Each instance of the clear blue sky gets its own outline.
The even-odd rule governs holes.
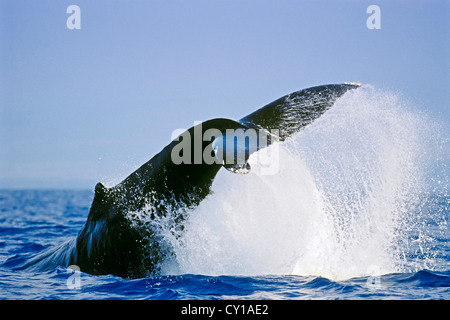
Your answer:
[[[450,116],[450,1],[378,1],[192,0],[188,1],[84,0],[0,0],[0,188],[93,188],[96,182],[117,183],[167,145],[173,129],[190,127],[195,122],[217,117],[239,118],[287,93],[319,84],[347,82],[359,82],[399,92],[417,105],[449,124]],[[66,26],[67,6],[77,4],[81,10],[81,30],[69,30]],[[377,4],[381,10],[381,30],[369,30],[366,26],[367,6]]]

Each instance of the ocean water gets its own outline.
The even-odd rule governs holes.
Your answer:
[[[94,276],[61,265],[44,272],[22,268],[23,264],[39,252],[74,238],[86,220],[93,197],[93,190],[0,190],[0,299],[324,299],[450,299],[450,196],[448,192],[448,130],[427,114],[416,110],[401,95],[367,87],[346,93],[327,113],[289,141],[269,147],[267,153],[250,159],[252,170],[248,175],[237,175],[221,169],[213,184],[213,193],[190,213],[182,233],[176,235],[165,227],[165,221],[160,220],[161,234],[175,254],[163,265],[161,275],[138,279],[123,279],[112,275]]]

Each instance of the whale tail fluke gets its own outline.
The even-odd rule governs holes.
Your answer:
[[[70,241],[59,247],[43,253],[31,261],[27,266],[77,265],[84,272],[95,274],[114,274],[119,276],[135,278],[158,273],[160,264],[170,253],[166,249],[158,232],[157,223],[132,223],[128,214],[143,211],[153,220],[157,217],[172,216],[172,221],[181,226],[171,226],[174,230],[183,229],[184,212],[195,207],[210,194],[210,188],[217,173],[222,166],[231,172],[244,173],[250,170],[247,160],[250,154],[269,145],[260,143],[258,139],[255,147],[247,146],[245,139],[246,133],[252,129],[278,133],[275,141],[282,141],[298,132],[318,118],[336,102],[334,101],[348,91],[361,85],[344,83],[320,86],[302,90],[289,94],[261,108],[237,121],[226,119],[213,119],[191,127],[165,147],[156,155],[116,186],[109,188],[100,183],[96,185],[94,199],[86,223],[79,233],[75,241]],[[217,163],[219,146],[229,143],[233,146],[233,150],[240,149],[245,156],[233,156],[232,160],[240,159],[235,163],[227,163],[222,159]],[[239,146],[232,144],[240,138],[233,135],[231,140],[226,136],[229,130],[244,136],[244,143]],[[199,140],[195,137],[200,134]]]
[[[348,91],[360,87],[360,84],[350,83],[344,83],[342,84],[334,84],[318,86],[294,92],[278,99],[239,120],[240,123],[249,127],[258,128],[263,128],[267,130],[275,129],[279,130],[279,140],[282,141],[299,131],[318,118],[333,105],[336,100]]]

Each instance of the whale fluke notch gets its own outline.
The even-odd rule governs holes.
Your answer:
[[[24,266],[44,269],[60,265],[76,265],[84,272],[95,274],[112,274],[129,278],[136,278],[160,273],[160,264],[170,253],[157,232],[157,226],[147,223],[132,223],[129,215],[134,212],[144,211],[153,219],[170,215],[175,227],[182,230],[186,211],[193,209],[206,197],[211,193],[210,187],[222,164],[205,162],[203,158],[199,163],[195,158],[194,143],[191,148],[191,162],[175,164],[171,157],[172,152],[179,142],[176,138],[166,146],[162,150],[116,186],[109,188],[100,183],[96,185],[94,199],[86,223],[79,233],[75,241],[70,241],[58,247],[39,254]],[[299,131],[319,117],[334,104],[335,100],[349,90],[359,87],[359,85],[346,83],[320,86],[302,90],[289,94],[265,106],[237,121],[219,118],[206,121],[185,131],[192,137],[198,129],[202,136],[207,129],[218,129],[223,136],[227,129],[264,129],[268,131],[279,129],[279,140],[283,141]],[[214,154],[212,146],[212,141],[202,141],[202,150]],[[241,168],[249,170],[245,162]],[[232,171],[237,167],[226,167]]]

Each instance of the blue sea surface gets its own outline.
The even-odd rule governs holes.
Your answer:
[[[0,190],[0,299],[162,299],[166,300],[179,299],[450,299],[450,248],[448,228],[436,235],[434,263],[431,269],[426,268],[409,272],[393,273],[376,276],[365,276],[336,281],[319,276],[273,275],[242,276],[238,275],[215,276],[198,274],[184,274],[155,276],[139,279],[125,279],[111,275],[95,276],[60,266],[45,272],[18,269],[28,259],[45,249],[59,244],[76,236],[86,219],[94,194],[90,191],[44,191],[30,190],[22,191]],[[437,199],[448,222],[450,198],[446,195]]]

